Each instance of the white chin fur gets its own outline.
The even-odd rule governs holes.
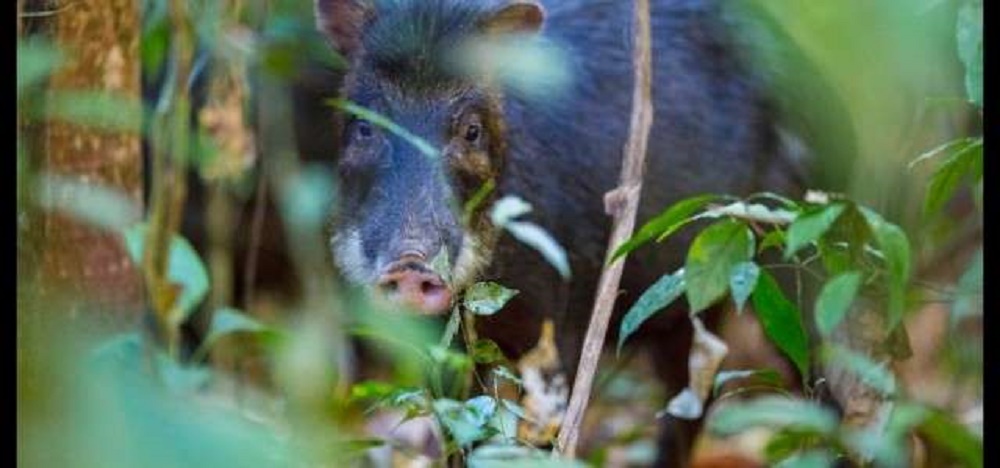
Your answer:
[[[374,282],[375,276],[365,259],[363,251],[359,232],[355,229],[351,229],[333,237],[330,242],[334,255],[334,261],[346,279],[356,285],[367,286]]]

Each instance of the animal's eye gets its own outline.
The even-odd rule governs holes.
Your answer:
[[[464,137],[466,141],[470,143],[474,143],[478,142],[481,136],[482,130],[480,123],[472,123],[466,126],[465,133]]]
[[[356,119],[353,123],[355,135],[360,138],[365,139],[372,137],[374,132],[371,123],[366,120],[360,119]]]

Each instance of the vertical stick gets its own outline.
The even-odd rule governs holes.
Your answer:
[[[632,234],[640,199],[648,136],[652,124],[653,114],[651,99],[651,58],[649,0],[636,0],[634,7],[634,30],[633,67],[635,79],[629,137],[624,148],[624,156],[620,186],[605,195],[606,212],[613,216],[613,227],[606,258],[610,258],[616,247],[626,241]],[[597,296],[585,339],[568,409],[557,440],[557,447],[565,457],[574,457],[581,423],[588,404],[594,377],[603,346],[604,340],[615,302],[624,264],[622,259],[604,269],[599,282]]]

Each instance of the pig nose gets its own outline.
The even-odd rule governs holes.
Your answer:
[[[434,273],[418,262],[394,262],[378,280],[378,287],[393,300],[403,303],[429,315],[437,315],[446,312],[450,306],[452,293],[440,276]]]

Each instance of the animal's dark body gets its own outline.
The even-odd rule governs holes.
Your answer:
[[[631,2],[620,0],[576,0],[543,2],[434,0],[409,1],[317,0],[318,23],[351,62],[342,92],[346,98],[386,116],[442,151],[440,158],[427,158],[403,138],[356,118],[345,124],[339,166],[343,192],[331,243],[334,258],[345,278],[395,295],[431,314],[445,310],[453,292],[475,280],[493,280],[521,291],[507,309],[480,323],[480,333],[496,341],[513,358],[534,346],[543,317],[554,318],[560,355],[570,377],[575,371],[610,233],[610,219],[604,212],[603,194],[617,186],[632,102]],[[777,123],[776,106],[731,33],[717,2],[705,0],[652,0],[654,122],[651,130],[639,224],[683,197],[706,192],[745,195],[761,189],[798,196],[803,188],[804,167],[793,159]],[[537,34],[566,54],[570,85],[543,99],[505,87],[503,82],[462,75],[445,66],[453,47],[470,38],[508,33]],[[533,250],[496,230],[487,219],[489,203],[504,195],[519,195],[535,208],[528,218],[547,229],[568,252],[573,277],[567,282]],[[673,391],[686,384],[691,328],[680,305],[643,326],[659,373]],[[666,243],[637,250],[627,262],[618,303],[619,315],[658,277],[682,266],[690,235],[682,234]],[[676,427],[664,432],[659,465],[676,466],[686,461],[692,435]],[[498,184],[494,195],[467,225],[453,209],[491,177]],[[445,282],[429,265],[444,251],[452,261],[454,283]]]

